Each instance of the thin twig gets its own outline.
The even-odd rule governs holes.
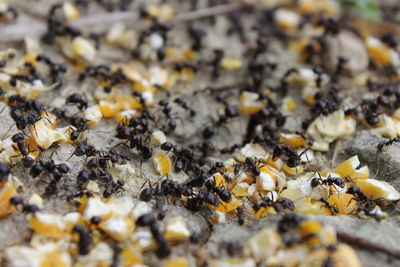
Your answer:
[[[362,248],[364,248],[373,251],[378,251],[382,253],[386,254],[395,258],[400,259],[400,250],[396,250],[387,248],[360,237],[354,236],[347,233],[341,232],[337,232],[337,237],[341,240],[345,242],[353,244]]]
[[[234,88],[239,88],[244,86],[248,83],[244,82],[237,82],[233,84],[223,85],[218,87],[214,87],[210,86],[194,91],[195,94],[202,93],[202,92],[219,93],[225,91],[230,90]]]
[[[126,12],[112,12],[96,14],[84,17],[72,22],[69,24],[75,27],[92,28],[104,28],[98,31],[104,30],[107,26],[117,22],[126,22],[124,23],[134,22],[136,23],[130,25],[132,29],[137,30],[143,29],[146,24],[143,20],[138,22],[137,12],[130,11]],[[27,35],[43,35],[46,31],[46,25],[42,23],[32,23],[28,25],[17,24],[0,27],[0,42],[15,41],[20,41]],[[212,7],[204,8],[192,11],[179,13],[172,17],[171,22],[183,22],[228,13],[240,9],[241,5],[236,3],[230,3],[228,4],[220,5]]]

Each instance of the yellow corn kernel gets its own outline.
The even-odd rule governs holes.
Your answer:
[[[226,223],[226,213],[218,211],[213,211],[212,219],[211,220],[212,224],[221,224]]]
[[[312,13],[316,12],[317,9],[317,5],[314,0],[299,0],[298,5],[298,9],[299,7],[300,12],[305,13]]]
[[[41,263],[40,267],[66,267],[70,266],[70,263],[65,261],[64,260],[59,250],[55,250],[50,253],[49,252]]]
[[[232,189],[232,193],[236,195],[234,196],[241,197],[248,197],[249,195],[248,191],[249,185],[249,184],[248,184],[244,182],[236,184],[236,186]]]
[[[304,166],[302,165],[300,165],[296,167],[292,168],[288,166],[285,164],[284,163],[283,169],[286,173],[293,176],[298,175],[304,172]]]
[[[325,248],[318,249],[311,252],[299,266],[299,267],[314,266],[323,266],[326,262],[329,255],[335,266],[352,267],[360,267],[362,266],[354,250],[347,244],[339,243],[334,251],[329,251]]]
[[[196,52],[194,50],[190,49],[184,49],[183,53],[186,60],[192,61],[194,60],[196,56]]]
[[[9,203],[11,198],[16,196],[17,195],[17,191],[12,181],[8,180],[0,184],[0,218],[3,218],[9,215],[13,212],[15,211],[15,207]]]
[[[26,64],[27,62],[31,63],[34,67],[36,67],[38,63],[36,59],[37,55],[32,53],[28,53],[23,57],[23,60]]]
[[[275,209],[272,207],[262,207],[257,210],[257,211],[253,209],[252,208],[251,213],[254,217],[258,218],[262,218],[266,216],[268,214],[275,214],[277,213]]]
[[[78,36],[73,39],[71,43],[71,47],[74,58],[75,59],[80,60],[78,59],[83,59],[86,61],[91,62],[95,59],[96,55],[97,52],[95,47],[87,40],[80,36]]]
[[[339,212],[338,214],[342,214],[346,215],[349,214],[355,210],[356,206],[356,201],[353,200],[354,196],[350,194],[345,193],[341,193],[339,194],[335,193],[330,196],[327,200],[329,203],[331,205],[338,208]]]
[[[175,217],[170,220],[167,225],[164,234],[165,239],[169,242],[172,243],[182,242],[187,240],[190,236],[190,232],[185,221],[180,217]]]
[[[311,197],[305,197],[303,193],[298,189],[285,189],[280,195],[280,197],[286,197],[294,201],[295,209],[296,213],[308,213],[318,215],[331,215],[331,212],[325,207],[323,205],[320,201],[312,201]]]
[[[132,266],[137,264],[139,265],[144,263],[142,254],[139,248],[133,245],[128,245],[130,246],[126,246],[121,253],[122,265],[123,266]]]
[[[362,167],[357,170],[356,169],[352,177],[353,180],[360,179],[368,179],[369,177],[370,171],[369,173],[369,168],[368,166],[364,166]]]
[[[84,118],[88,119],[89,121],[86,123],[89,125],[94,126],[100,121],[103,116],[101,109],[102,108],[98,105],[93,105],[85,110],[83,114]]]
[[[141,105],[139,101],[135,98],[128,96],[117,96],[115,97],[115,101],[117,104],[117,109],[120,110],[133,109],[137,109],[141,108]]]
[[[135,118],[139,116],[139,112],[136,110],[129,109],[127,110],[123,110],[119,112],[116,113],[115,117],[116,121],[121,122],[121,121],[125,121],[125,122],[132,118]]]
[[[318,236],[319,234],[323,229],[322,225],[317,221],[313,220],[308,220],[300,223],[299,228],[300,235],[303,237],[309,237],[307,238],[308,242],[309,242],[313,244],[318,244],[319,242],[319,238]]]
[[[366,41],[367,45],[366,43],[368,53],[373,60],[377,63],[383,65],[387,65],[391,63],[392,61],[391,55],[390,53],[390,49],[378,39],[371,37],[369,37]]]
[[[131,220],[124,218],[120,216],[113,216],[107,220],[104,220],[100,223],[99,228],[100,228],[112,238],[118,242],[122,242],[126,240],[129,236],[130,232],[134,229],[134,225],[133,225]]]
[[[100,101],[99,105],[100,107],[101,112],[104,118],[111,118],[115,116],[117,112],[117,108],[116,105],[108,101]]]
[[[289,10],[283,9],[277,9],[274,14],[274,19],[275,23],[281,30],[289,32],[293,31],[297,28],[299,24],[301,19],[299,15],[299,14],[296,13]]]
[[[281,170],[282,167],[284,163],[283,162],[280,158],[278,158],[275,160],[274,161],[273,156],[269,156],[267,160],[266,164],[276,169],[277,170]]]
[[[297,149],[304,146],[306,144],[306,140],[300,135],[296,134],[280,134],[279,138],[279,142],[284,145],[286,145],[294,148]]]
[[[382,198],[385,199],[392,201],[396,201],[400,199],[400,194],[394,187],[387,183],[383,181],[381,181],[374,179],[366,179],[364,180],[360,179],[356,181],[356,185],[366,194],[370,196],[373,200]]]
[[[266,228],[253,235],[250,239],[246,241],[244,248],[244,256],[250,256],[257,261],[261,261],[266,259],[276,253],[279,248],[281,247],[282,243],[282,239],[278,232],[274,230]]]
[[[356,169],[360,164],[360,162],[357,155],[354,156],[344,161],[337,166],[334,170],[334,172],[339,174],[340,176],[344,178],[347,177],[353,177]]]
[[[299,226],[299,229],[301,236],[307,236],[311,234],[319,234],[319,233],[323,228],[321,224],[317,221],[313,220],[306,220],[308,221],[301,222]]]
[[[170,19],[171,19],[174,14],[174,10],[172,6],[168,4],[163,4],[158,7],[157,17],[160,22],[164,22]]]
[[[45,236],[49,237],[58,238],[62,236],[63,232],[63,228],[62,223],[61,216],[51,214],[37,213],[31,217],[29,222],[30,226],[30,227],[34,232],[39,233]]]
[[[256,93],[245,91],[241,93],[239,101],[240,101],[240,110],[244,113],[248,114],[252,114],[257,112],[266,106],[265,102],[259,100],[259,95]]]
[[[222,200],[218,206],[209,205],[209,207],[215,210],[217,210],[223,212],[229,212],[235,210],[235,209],[243,204],[241,200],[240,200],[234,196],[232,196],[231,202],[227,203],[223,201]]]
[[[166,261],[163,266],[166,267],[185,267],[189,266],[189,264],[188,259],[187,259],[183,257],[173,257],[175,258],[171,258]]]
[[[172,170],[172,164],[170,158],[165,153],[161,152],[160,152],[153,156],[153,164],[157,172],[161,175],[170,175]]]
[[[224,58],[221,61],[221,66],[225,69],[230,71],[238,69],[242,67],[242,61],[238,59]]]
[[[305,102],[309,105],[313,105],[315,102],[316,101],[314,95],[309,95],[305,98]]]
[[[69,22],[75,20],[79,18],[80,14],[80,13],[76,7],[70,3],[66,2],[64,3],[63,4],[63,12],[66,18]]]
[[[220,187],[227,188],[227,184],[225,178],[221,175],[222,174],[218,172],[213,175],[213,180],[214,178],[215,184],[213,184],[217,187]]]
[[[193,80],[194,74],[193,70],[190,68],[185,68],[180,71],[180,78],[185,82],[191,82]]]
[[[295,100],[291,97],[287,97],[283,99],[282,108],[283,111],[286,112],[291,112],[297,108],[297,104]]]

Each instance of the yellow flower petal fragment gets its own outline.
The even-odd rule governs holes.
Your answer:
[[[170,175],[171,173],[172,167],[171,169],[172,164],[170,158],[165,153],[161,152],[159,152],[159,153],[153,156],[153,164],[157,172],[161,175]]]

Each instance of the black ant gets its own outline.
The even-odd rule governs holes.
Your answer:
[[[62,81],[60,75],[60,73],[65,73],[67,70],[65,65],[63,64],[59,64],[55,63],[48,57],[42,54],[41,54],[36,57],[36,61],[43,62],[50,67],[50,76],[52,80],[52,82],[57,84],[57,88],[60,88],[62,85]]]
[[[120,265],[120,255],[122,251],[122,249],[120,245],[115,245],[113,250],[113,254],[112,261],[110,267],[119,267]]]
[[[237,209],[237,213],[238,221],[239,225],[243,225],[245,222],[245,220],[243,212],[243,207],[239,206]]]
[[[66,104],[73,104],[77,106],[80,111],[81,111],[85,110],[88,106],[88,102],[87,101],[83,95],[79,93],[74,93],[70,95],[66,98]]]
[[[278,212],[278,213],[286,209],[292,211],[293,211],[295,207],[293,201],[287,198],[283,197],[275,201],[272,199],[268,197],[264,197],[262,200],[262,202],[257,204],[253,205],[253,209],[256,211],[263,207],[272,207],[276,210],[274,211]]]
[[[87,255],[90,251],[91,239],[89,230],[86,230],[86,227],[82,225],[75,225],[72,230],[72,232],[74,232],[78,233],[79,237],[78,246],[78,250],[80,255]]]
[[[90,179],[94,176],[94,173],[90,170],[81,170],[78,174],[76,179],[78,186],[82,187],[88,183]]]
[[[297,228],[299,225],[304,219],[298,215],[294,213],[287,213],[289,214],[285,214],[278,222],[277,227],[278,232],[282,234],[288,232],[290,229]]]
[[[400,138],[399,137],[395,137],[395,138],[388,139],[390,140],[385,142],[380,142],[377,146],[377,150],[379,151],[383,151],[382,150],[385,146],[389,146],[396,142],[400,142]]]
[[[347,189],[346,193],[354,195],[354,198],[351,200],[354,200],[358,202],[362,202],[367,204],[367,206],[370,206],[370,210],[372,210],[375,206],[375,204],[370,197],[363,192],[358,186],[354,186],[354,185]]]
[[[190,36],[192,39],[192,46],[191,46],[193,50],[198,52],[199,51],[202,49],[202,41],[206,33],[204,30],[191,24],[188,29],[188,32]]]
[[[332,215],[335,215],[339,213],[339,210],[337,206],[335,205],[331,205],[325,198],[321,198],[320,200],[325,206],[325,207],[329,209]]]
[[[246,170],[250,171],[253,176],[259,176],[261,173],[260,167],[257,164],[255,160],[249,157],[248,156],[245,160]]]
[[[322,177],[317,178],[313,178],[311,181],[311,187],[314,188],[318,186],[319,185],[326,185],[331,186],[335,185],[341,188],[343,188],[345,187],[345,183],[344,182],[341,178],[337,177],[332,177],[331,175],[327,175],[329,176],[325,179],[320,178]],[[319,173],[318,174],[319,176]]]
[[[212,69],[212,77],[214,80],[218,78],[219,78],[221,69],[221,60],[222,60],[224,55],[224,51],[220,49],[216,49],[212,52],[214,52],[214,58],[209,64],[211,65]]]
[[[27,213],[34,213],[39,211],[40,209],[37,205],[31,204],[25,204],[22,198],[20,197],[11,197],[9,201],[10,204],[16,207],[20,206],[21,204],[22,208],[22,212]]]
[[[175,99],[174,102],[175,103],[177,104],[184,109],[184,110],[189,111],[191,117],[195,116],[196,114],[196,112],[188,106],[187,102],[183,99],[179,97]]]
[[[215,206],[219,206],[220,202],[219,197],[215,194],[212,192],[207,190],[206,192],[201,191],[195,196],[194,197],[190,197],[188,198],[186,208],[190,210],[191,211],[196,212],[200,210],[204,203],[211,204],[209,205]]]
[[[1,183],[7,179],[10,173],[10,169],[8,165],[4,163],[0,162],[0,183]]]
[[[219,116],[217,121],[211,125],[205,127],[202,132],[202,135],[204,139],[210,139],[216,133],[218,128],[224,125],[228,120],[239,116],[239,112],[237,108],[233,106],[227,106],[224,111],[224,113]]]
[[[103,195],[104,198],[108,198],[109,197],[114,193],[121,189],[124,185],[125,184],[123,180],[118,180],[117,182],[113,183],[104,190]]]
[[[231,201],[232,197],[232,196],[229,190],[218,185],[219,186],[215,186],[215,178],[211,178],[211,179],[206,180],[204,185],[207,189],[212,191],[217,194],[220,199],[225,202],[228,203]]]
[[[170,246],[169,248],[168,244],[160,230],[157,224],[155,216],[151,213],[147,213],[140,216],[136,221],[136,225],[139,226],[145,227],[149,227],[153,237],[156,241],[158,245],[156,251],[156,256],[160,258],[164,258],[170,255],[171,251]]]
[[[29,156],[29,153],[32,151],[29,151],[29,146],[27,150],[26,145],[26,143],[24,137],[25,136],[21,133],[16,133],[18,134],[14,134],[11,139],[12,139],[13,142],[16,143],[17,147],[15,148],[14,149],[19,152],[22,157],[23,166],[26,168],[28,168],[32,166],[34,160]]]

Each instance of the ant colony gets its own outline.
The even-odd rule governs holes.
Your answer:
[[[400,260],[400,252],[386,246],[395,241],[379,244],[344,224],[372,225],[375,232],[397,212],[396,204],[400,199],[399,187],[388,174],[395,170],[396,159],[384,160],[397,152],[400,135],[400,58],[397,36],[390,32],[375,31],[365,23],[357,23],[359,18],[336,0],[254,1],[190,0],[146,1],[142,0],[62,1],[37,0],[29,9],[24,1],[0,0],[0,114],[1,124],[0,157],[0,230],[0,265],[13,267],[132,266],[213,266],[329,266],[358,267],[366,264],[387,265],[382,259]],[[357,137],[367,134],[375,138],[367,141],[368,150],[359,149]],[[373,262],[358,249],[386,255]]]

